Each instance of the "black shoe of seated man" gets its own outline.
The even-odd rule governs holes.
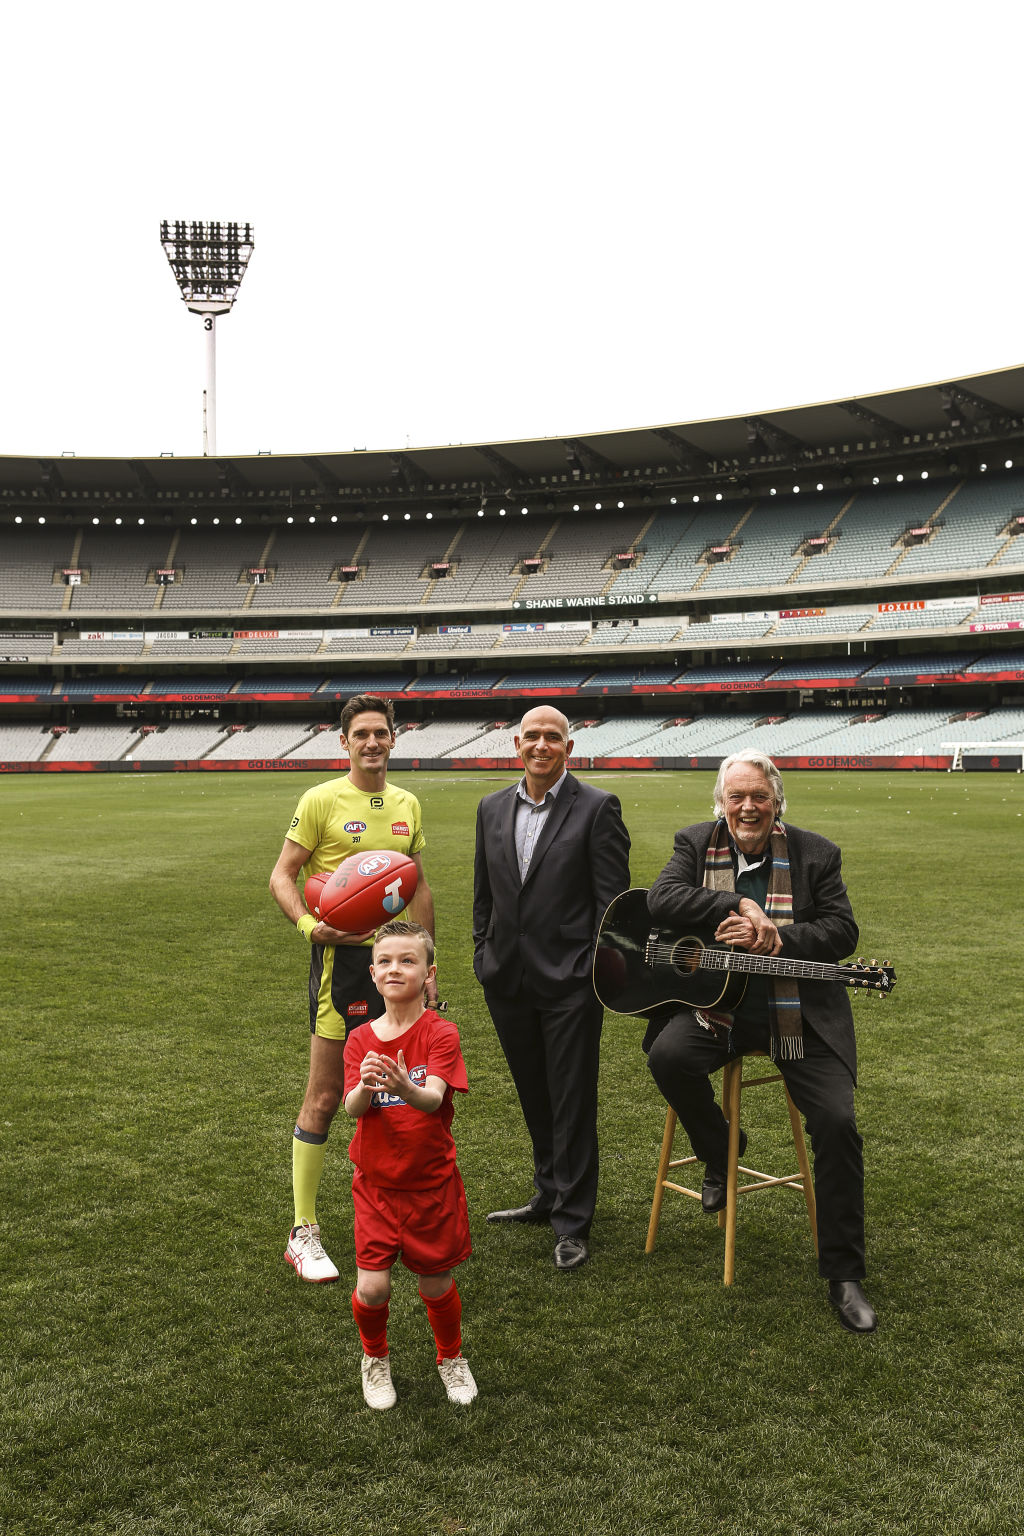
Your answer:
[[[866,1296],[860,1282],[852,1280],[830,1280],[829,1285],[829,1301],[836,1312],[842,1326],[849,1331],[860,1333],[871,1333],[877,1329],[877,1316]]]
[[[701,1196],[702,1211],[707,1214],[714,1214],[724,1209],[727,1202],[727,1168],[725,1164],[713,1165],[709,1163],[706,1167]],[[741,1128],[739,1134],[739,1156],[744,1155],[747,1145],[747,1133]]]
[[[554,1251],[554,1263],[556,1268],[563,1271],[571,1270],[579,1267],[589,1259],[589,1248],[585,1239],[568,1236],[560,1236],[556,1243]]]
[[[545,1224],[549,1222],[552,1208],[543,1206],[539,1200],[539,1196],[535,1198],[523,1206],[490,1212],[486,1218],[489,1223],[495,1223]]]

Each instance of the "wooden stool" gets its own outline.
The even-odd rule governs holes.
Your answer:
[[[816,1254],[818,1249],[815,1197],[803,1131],[798,1112],[786,1088],[786,1097],[799,1171],[791,1175],[775,1177],[739,1164],[740,1101],[743,1090],[778,1082],[785,1082],[777,1070],[766,1076],[743,1078],[743,1056],[727,1063],[723,1069],[722,1098],[723,1111],[729,1123],[726,1208],[718,1214],[719,1227],[725,1227],[724,1285],[730,1285],[734,1282],[737,1197],[752,1192],[781,1185],[800,1190],[804,1195]],[[645,1251],[653,1252],[659,1224],[663,1197],[666,1189],[700,1200],[702,1192],[671,1181],[668,1176],[671,1171],[698,1162],[695,1156],[672,1159],[672,1152],[677,1120],[676,1113],[670,1106],[667,1111]],[[738,1173],[749,1176],[749,1183],[739,1184]],[[765,1053],[749,1053],[760,1057]]]

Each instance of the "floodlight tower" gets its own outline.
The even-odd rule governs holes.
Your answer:
[[[216,456],[216,371],[215,328],[216,316],[230,313],[254,247],[251,223],[165,220],[161,222],[161,241],[188,310],[203,317],[206,336],[206,382],[203,412],[203,456]]]

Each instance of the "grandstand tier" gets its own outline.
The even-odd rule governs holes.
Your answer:
[[[362,455],[206,463],[0,460],[0,711],[4,760],[44,770],[87,760],[128,769],[184,760],[205,765],[335,763],[338,705],[357,691],[395,697],[401,726],[394,763],[511,762],[516,718],[533,699],[555,700],[572,718],[577,762],[636,761],[694,765],[752,739],[784,757],[937,761],[967,745],[1014,742],[1024,681],[1024,370],[884,397],[871,421],[841,402],[777,414],[775,438],[759,418],[557,441]]]

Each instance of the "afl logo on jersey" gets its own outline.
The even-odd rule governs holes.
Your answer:
[[[396,822],[391,825],[392,835],[397,837],[401,836],[407,838],[410,834],[409,824],[405,822]]]
[[[353,820],[344,824],[344,832],[348,834],[361,834],[367,830],[367,825],[364,821],[358,820]]]
[[[384,871],[390,867],[392,861],[386,854],[378,853],[369,856],[359,862],[356,872],[361,876],[369,876]]]

